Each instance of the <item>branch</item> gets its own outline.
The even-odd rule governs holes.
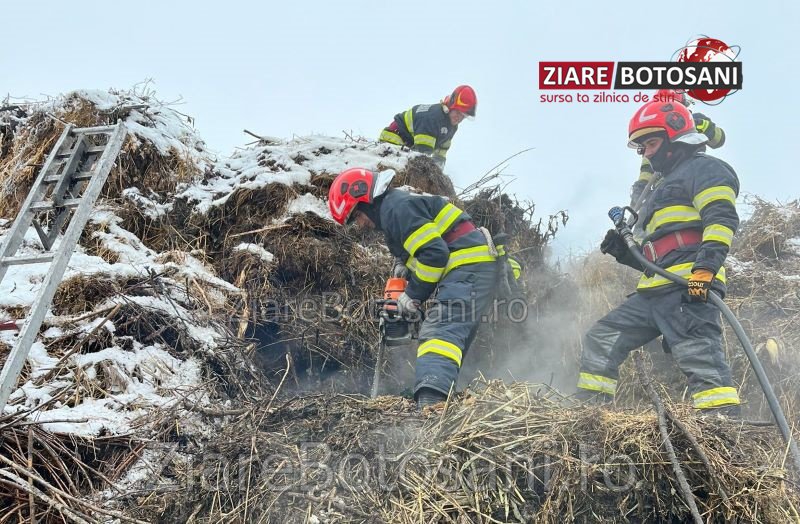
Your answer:
[[[681,491],[690,510],[695,523],[698,524],[705,524],[697,507],[695,498],[675,453],[666,424],[665,408],[661,399],[653,386],[652,381],[645,369],[643,359],[643,351],[637,351],[634,356],[634,360],[641,384],[649,395],[657,414],[659,430],[662,437],[665,449],[671,463]]]

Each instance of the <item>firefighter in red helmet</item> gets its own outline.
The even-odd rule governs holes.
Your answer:
[[[415,194],[399,189],[388,187],[394,171],[376,172],[354,167],[343,172],[331,184],[328,202],[332,217],[338,224],[355,223],[362,227],[382,231],[391,254],[400,259],[407,269],[407,286],[397,300],[398,311],[404,315],[417,316],[419,304],[431,298],[420,330],[415,369],[416,379],[414,390],[415,399],[420,407],[443,401],[453,391],[462,361],[475,336],[483,316],[487,313],[493,299],[498,275],[498,252],[488,232],[475,226],[469,214],[440,196]]]
[[[432,156],[439,166],[443,168],[447,152],[450,147],[452,138],[458,129],[459,124],[466,118],[472,118],[476,115],[477,99],[474,89],[466,84],[457,87],[438,104],[426,104],[416,105],[404,112],[398,113],[390,124],[381,133],[379,141],[406,147]]]
[[[654,169],[647,157],[643,155],[639,176],[631,188],[631,206],[637,211],[649,193],[648,186],[652,186],[658,182],[659,177],[655,176]],[[705,135],[708,139],[705,145],[713,149],[721,148],[725,141],[726,137],[723,129],[717,125],[707,116],[698,112],[693,112],[692,116],[697,132]],[[672,103],[676,102],[688,108],[692,102],[684,92],[667,89],[660,89],[654,97],[653,102]]]
[[[644,273],[637,286],[637,292],[594,324],[585,335],[578,383],[579,397],[612,400],[616,391],[619,368],[630,351],[663,335],[678,366],[686,375],[693,406],[702,412],[717,412],[732,416],[739,415],[740,401],[723,348],[719,309],[707,300],[709,289],[724,296],[726,289],[726,273],[723,265],[739,223],[735,203],[740,188],[737,175],[728,163],[701,152],[709,137],[698,131],[692,114],[682,103],[654,101],[644,105],[635,113],[629,124],[629,145],[646,158],[663,177],[644,203],[633,233],[641,242],[643,256],[661,268],[686,279],[686,285],[679,285],[656,274]],[[619,263],[643,269],[629,251],[625,242],[616,230],[609,230],[601,246],[601,252],[614,256]]]

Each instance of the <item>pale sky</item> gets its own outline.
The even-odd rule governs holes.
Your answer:
[[[627,203],[630,185],[637,176],[640,159],[626,147],[627,124],[638,103],[540,104],[537,71],[538,61],[625,60],[669,60],[673,52],[698,33],[741,46],[744,89],[716,107],[693,106],[723,126],[729,139],[715,154],[735,167],[744,192],[783,202],[799,197],[800,187],[792,141],[800,120],[794,87],[800,85],[800,60],[795,39],[800,18],[798,2],[590,2],[346,1],[336,2],[150,1],[30,1],[1,3],[0,96],[39,98],[76,89],[128,88],[149,78],[161,100],[184,100],[176,109],[195,118],[197,130],[212,149],[224,155],[251,140],[241,130],[282,137],[318,133],[341,137],[343,130],[374,139],[395,114],[417,103],[435,103],[459,84],[472,84],[479,98],[477,119],[462,124],[449,153],[446,172],[463,188],[501,160],[528,147],[536,149],[512,160],[505,173],[516,178],[507,191],[535,202],[540,216],[566,209],[572,219],[553,245],[557,253],[584,252],[598,245],[610,223],[605,212],[613,205]]]

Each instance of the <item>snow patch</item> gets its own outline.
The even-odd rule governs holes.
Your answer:
[[[235,251],[243,251],[251,253],[257,256],[265,262],[268,263],[272,263],[275,257],[272,253],[268,251],[261,246],[256,244],[248,243],[241,243],[232,249]]]
[[[288,204],[286,215],[293,214],[302,214],[308,212],[310,212],[328,220],[332,221],[332,219],[327,204],[315,196],[310,193],[305,194],[297,197]]]

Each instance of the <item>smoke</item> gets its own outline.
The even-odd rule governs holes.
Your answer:
[[[567,261],[563,271],[547,266],[540,266],[523,275],[528,298],[527,310],[524,319],[501,317],[492,325],[485,326],[465,361],[459,382],[461,388],[477,376],[508,381],[523,381],[548,385],[566,395],[575,393],[583,335],[594,322],[623,300],[626,291],[632,290],[635,279],[630,270],[618,265],[610,258],[595,253]]]

